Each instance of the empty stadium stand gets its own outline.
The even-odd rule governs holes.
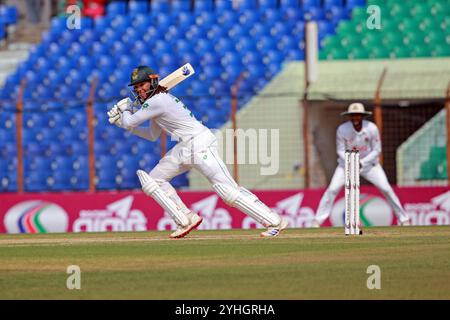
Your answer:
[[[133,170],[138,167],[149,170],[159,161],[160,144],[151,144],[109,124],[104,113],[119,98],[129,95],[127,87],[130,72],[136,65],[145,64],[154,67],[162,77],[188,61],[196,67],[196,75],[173,90],[193,112],[196,117],[212,128],[221,127],[229,118],[229,90],[241,73],[246,72],[246,79],[238,106],[243,105],[277,75],[285,62],[304,60],[304,28],[306,20],[318,21],[322,59],[341,59],[448,55],[448,29],[449,23],[444,0],[427,1],[402,8],[393,1],[388,1],[386,22],[395,33],[388,37],[359,32],[365,4],[375,1],[355,0],[250,0],[238,2],[219,0],[186,1],[182,0],[124,1],[110,1],[106,8],[104,16],[82,17],[81,29],[69,30],[63,17],[53,19],[49,30],[43,34],[42,41],[31,49],[28,59],[19,65],[6,79],[0,91],[1,116],[6,118],[0,133],[2,148],[1,168],[15,165],[15,121],[13,114],[21,80],[26,79],[27,83],[24,94],[24,115],[25,189],[29,191],[56,190],[86,190],[88,185],[87,168],[87,136],[85,106],[93,79],[98,79],[94,108],[95,118],[95,150],[97,174],[96,185],[98,189],[126,189],[140,187]],[[0,191],[16,191],[15,171],[2,171]],[[412,32],[407,22],[411,16],[416,21],[426,16],[418,32]],[[182,175],[171,181],[176,188],[188,186],[187,175]]]

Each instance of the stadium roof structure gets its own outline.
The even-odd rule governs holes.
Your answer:
[[[357,60],[346,60],[320,61],[318,67],[318,80],[309,86],[308,100],[373,100],[379,81],[385,67],[386,73],[380,90],[382,100],[444,99],[450,79],[450,58],[416,58],[391,60],[387,59]],[[304,94],[304,62],[289,62],[284,67],[284,72],[278,77],[286,77],[286,81],[280,81],[277,85],[283,84],[283,88],[277,87],[276,92],[289,92],[302,98]],[[291,81],[295,78],[301,81]],[[265,94],[272,90],[268,89]]]

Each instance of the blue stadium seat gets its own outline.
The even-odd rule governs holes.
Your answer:
[[[222,59],[221,58],[221,63],[222,67],[231,66],[235,66],[239,68],[243,68],[242,61],[239,55],[234,53],[233,51],[229,51],[224,53]]]
[[[46,188],[47,176],[47,172],[49,171],[38,171],[30,170],[28,173],[26,170],[26,173],[24,177],[24,187],[26,191],[32,192],[36,192],[41,191]]]
[[[293,7],[291,8],[296,8],[300,6],[300,0],[280,0],[280,7],[284,8]]]
[[[140,14],[144,14],[148,12],[149,8],[149,3],[148,1],[130,0],[128,3],[128,14],[132,16],[134,16]]]
[[[207,37],[206,36],[206,32],[208,32],[203,27],[195,25],[192,25],[186,32],[185,36],[187,40],[195,41],[198,39]]]
[[[276,40],[272,37],[262,37],[256,44],[256,46],[260,53],[261,52],[265,52],[267,51],[276,49],[276,44],[277,46]]]
[[[70,175],[71,175],[70,171],[60,171],[56,172],[52,172],[54,173],[49,177],[46,179],[48,189],[54,191],[62,191],[69,190],[71,189],[70,180]]]
[[[325,13],[321,7],[320,6],[318,7],[312,7],[305,9],[304,14],[304,18],[306,21],[313,20],[315,21],[325,19]]]
[[[94,28],[95,32],[91,31],[90,33],[84,32],[80,37],[80,42],[83,43],[87,41],[87,38],[91,38],[96,34],[102,33],[111,26],[112,17],[107,17],[103,16],[105,17],[100,17],[96,18],[94,24]]]
[[[234,9],[241,11],[244,10],[253,10],[258,8],[258,0],[248,0],[244,1],[237,1],[233,3],[234,7]]]
[[[18,21],[18,11],[16,7],[14,6],[1,5],[0,8],[0,19],[4,24],[11,25],[16,24]]]
[[[264,77],[264,67],[260,65],[257,64],[247,65],[248,72],[248,76],[253,79],[256,79]]]
[[[70,188],[72,190],[87,190],[89,187],[89,174],[88,170],[84,171],[78,171],[72,172],[69,178]]]
[[[321,0],[301,0],[302,8],[305,10],[312,8],[320,8],[321,6]]]
[[[186,12],[179,12],[176,19],[178,27],[185,30],[193,24],[195,23],[195,16]]]
[[[234,42],[239,40],[239,39],[248,35],[248,28],[240,25],[235,25],[228,30],[228,35],[230,39]]]
[[[16,135],[14,130],[7,130],[0,128],[0,141],[2,141],[2,145],[4,141],[14,141]]]
[[[70,157],[66,156],[56,155],[57,156],[52,156],[51,164],[51,169],[53,172],[68,171],[72,171],[73,169],[73,165],[74,159]]]
[[[213,12],[202,12],[198,13],[195,19],[195,21],[196,25],[201,27],[207,31],[208,30],[216,23],[217,19],[217,15]]]
[[[188,182],[187,173],[184,173],[175,177],[170,181],[173,187],[174,186],[175,188],[179,188],[184,186],[188,186]]]
[[[47,148],[46,145],[37,142],[33,140],[27,139],[26,139],[25,135],[31,131],[24,130],[24,155],[27,157],[32,157],[37,156],[44,155]],[[10,150],[6,150],[6,153],[10,152],[9,157],[10,156],[15,156],[15,150],[15,146],[13,150]],[[12,151],[14,152],[14,153],[10,153]],[[27,141],[26,143],[25,145],[25,141]]]
[[[232,8],[232,2],[227,0],[215,0],[215,9],[216,11],[221,12],[230,11]]]
[[[112,17],[112,19],[110,22],[110,28],[117,31],[121,31],[126,29],[132,25],[132,20],[130,16],[126,15],[119,15]]]
[[[254,52],[257,50],[257,46],[254,38],[250,36],[240,38],[235,45],[235,47],[238,53],[242,56],[249,52]]]
[[[51,159],[47,157],[41,156],[39,156],[35,157],[28,157],[24,159],[29,161],[25,161],[26,164],[28,162],[28,169],[33,171],[42,172],[48,172],[52,170],[51,167]]]
[[[264,21],[266,23],[272,24],[277,21],[281,21],[280,20],[282,16],[282,12],[280,10],[276,9],[265,9],[262,13],[262,21]]]
[[[266,79],[271,79],[277,75],[281,69],[281,65],[278,63],[270,63],[266,65],[265,76]]]
[[[96,188],[100,190],[106,190],[115,189],[116,187],[116,172],[114,172],[110,170],[103,169],[99,169],[96,173]]]
[[[255,24],[255,23],[259,21],[260,17],[259,11],[253,10],[245,10],[247,11],[243,11],[239,14],[238,19],[241,26],[251,26]]]
[[[209,93],[214,96],[221,96],[224,94],[229,94],[230,90],[229,86],[226,85],[223,81],[219,80],[214,80],[211,87],[210,88]]]
[[[89,158],[85,155],[75,155],[73,158],[73,168],[75,171],[76,172],[87,172],[89,168],[88,159]]]
[[[323,0],[323,6],[326,10],[327,9],[334,6],[343,7],[344,5],[344,0]]]
[[[200,62],[201,66],[206,67],[204,66],[208,66],[215,65],[220,66],[220,55],[214,52],[204,52],[202,58],[202,59]]]
[[[251,27],[249,31],[249,35],[254,38],[257,39],[262,36],[268,35],[270,31],[271,26],[267,25],[263,23],[257,23],[252,27]]]
[[[351,10],[352,9],[357,6],[362,6],[366,5],[366,0],[346,0],[345,7],[346,5],[346,8]]]
[[[272,9],[277,7],[278,1],[276,0],[258,0],[258,4],[260,9]]]
[[[121,169],[118,173],[116,177],[116,187],[119,189],[132,189],[140,187],[140,183],[137,175],[136,174],[136,170],[130,169],[132,168],[125,168]]]
[[[123,15],[127,12],[127,2],[124,0],[117,0],[109,3],[106,7],[106,14],[111,17]]]
[[[328,35],[333,34],[335,30],[334,27],[334,25],[326,20],[321,20],[317,21],[319,36],[321,39]]]
[[[179,12],[186,12],[191,10],[191,3],[190,1],[180,0],[172,0],[171,3],[171,11],[174,12],[178,13]]]
[[[196,41],[196,44],[194,48],[195,52],[199,55],[205,56],[208,52],[209,53],[213,54],[214,48],[214,46],[212,42],[204,39],[198,39],[200,40]]]
[[[254,64],[262,64],[262,58],[261,54],[257,51],[253,51],[253,50],[244,54],[243,58],[242,56],[242,62],[245,64],[243,65]]]
[[[239,18],[238,14],[232,11],[218,11],[221,13],[217,16],[217,20],[219,23],[219,27],[224,28],[229,28],[238,23]]]
[[[286,61],[293,61],[304,60],[304,51],[301,51],[297,49],[294,49],[289,51],[286,56]]]
[[[134,30],[138,30],[141,35],[143,32],[153,24],[152,15],[147,12],[143,13],[131,13],[131,18],[132,26],[131,26]],[[127,32],[129,29],[128,27]]]
[[[139,166],[141,169],[146,171],[149,172],[156,166],[160,158],[159,156],[153,154],[147,153],[146,152],[139,160]]]
[[[81,17],[80,26],[81,29],[83,30],[90,29],[94,27],[94,20],[90,17],[89,17],[83,16],[85,17]],[[79,34],[79,32],[71,30],[73,36],[74,34],[75,36]]]
[[[170,10],[170,4],[169,0],[155,0],[151,2],[151,12],[159,13],[162,12],[169,12]]]
[[[335,25],[339,21],[343,19],[349,19],[350,17],[349,11],[342,7],[338,6],[333,6],[328,8],[327,7],[325,15],[327,20],[332,21]]]

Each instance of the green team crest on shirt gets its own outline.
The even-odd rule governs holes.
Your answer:
[[[148,107],[149,106],[148,103],[144,103],[142,107],[144,109]]]

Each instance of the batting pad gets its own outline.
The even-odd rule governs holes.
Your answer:
[[[223,184],[214,184],[213,187],[217,194],[226,202],[230,205],[237,208],[251,217],[265,227],[276,226],[281,223],[281,218],[263,203],[252,193],[246,189],[241,187],[239,189]]]
[[[162,190],[156,181],[149,176],[146,172],[142,170],[138,170],[137,173],[144,192],[155,200],[172,218],[178,225],[185,227],[189,224],[189,221],[185,214],[178,207],[173,200],[168,197],[166,193]]]

